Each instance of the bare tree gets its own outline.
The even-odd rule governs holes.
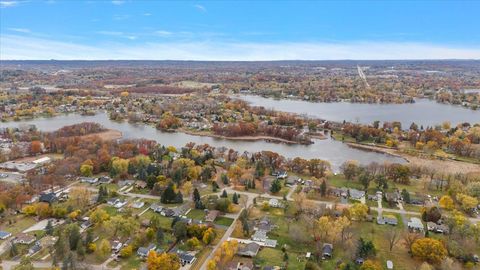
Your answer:
[[[388,230],[385,234],[385,238],[388,240],[389,246],[389,251],[391,252],[395,246],[396,246],[400,239],[400,234],[397,230],[393,229],[392,230]]]

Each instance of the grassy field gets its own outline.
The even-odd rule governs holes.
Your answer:
[[[282,251],[278,249],[268,248],[262,248],[255,259],[255,263],[264,266],[286,266],[286,262],[284,260],[284,256]],[[292,252],[287,251],[288,257],[288,265],[287,269],[298,270],[303,270],[305,267],[305,263],[304,254],[300,254]],[[299,258],[303,257],[303,259]]]
[[[23,215],[19,215],[12,217],[5,220],[0,226],[0,230],[2,231],[6,231],[12,233],[12,235],[14,235],[30,227],[36,223],[35,219],[32,217],[27,216]]]
[[[199,220],[203,220],[205,216],[205,211],[204,211],[200,209],[192,209],[187,215],[188,218]]]
[[[234,219],[226,217],[217,217],[214,222],[216,224],[226,226],[228,227],[229,226],[233,223]]]

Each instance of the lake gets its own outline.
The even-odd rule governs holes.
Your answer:
[[[169,146],[182,147],[191,142],[198,144],[208,144],[218,148],[222,146],[240,151],[256,152],[264,150],[276,152],[288,158],[301,157],[307,159],[318,158],[330,161],[334,169],[338,171],[339,166],[345,161],[350,160],[357,160],[362,164],[368,164],[374,161],[381,163],[385,162],[398,163],[405,163],[404,159],[390,155],[380,153],[365,151],[353,148],[341,142],[330,139],[322,140],[314,139],[314,144],[308,145],[291,145],[261,141],[244,141],[223,139],[201,136],[197,136],[181,133],[175,133],[163,132],[151,126],[143,124],[134,124],[126,122],[118,122],[110,120],[106,112],[100,112],[93,116],[84,116],[77,114],[62,115],[51,118],[40,118],[25,120],[17,122],[0,123],[0,127],[18,127],[22,125],[31,124],[36,125],[39,130],[46,131],[54,131],[66,125],[71,125],[83,122],[96,122],[109,129],[113,129],[121,131],[124,138],[131,139],[143,138],[148,139],[155,140],[161,144]]]
[[[246,101],[255,106],[259,106],[280,111],[296,113],[327,120],[341,122],[345,120],[356,123],[370,124],[377,120],[382,122],[387,121],[397,121],[401,122],[403,128],[408,128],[413,121],[419,126],[423,125],[424,127],[438,125],[445,121],[450,121],[452,125],[464,122],[475,123],[480,123],[480,110],[473,110],[451,105],[438,103],[427,99],[417,99],[416,103],[402,104],[370,104],[339,102],[327,103],[318,103],[299,100],[285,99],[275,99],[252,95],[237,95],[236,97]]]

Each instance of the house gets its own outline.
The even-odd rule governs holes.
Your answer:
[[[165,208],[159,213],[163,216],[167,217],[171,217],[175,215],[175,211],[169,208]]]
[[[123,201],[117,198],[110,198],[108,199],[107,200],[107,204],[113,206],[117,205],[117,204],[122,202]]]
[[[51,204],[57,200],[57,198],[54,192],[50,192],[52,193],[47,193],[41,194],[39,198],[39,202],[45,202]]]
[[[348,193],[351,199],[356,200],[361,200],[364,196],[365,198],[365,191],[363,191],[355,189],[350,188],[349,190],[348,188]]]
[[[0,231],[0,239],[3,240],[7,239],[7,238],[11,237],[12,234],[10,232]]]
[[[325,258],[331,258],[333,254],[333,245],[329,243],[324,243],[322,249],[322,257]]]
[[[270,232],[273,228],[274,226],[271,221],[266,215],[256,222],[256,223],[254,227],[254,230],[262,230],[268,232]]]
[[[45,248],[48,248],[54,246],[58,239],[58,237],[47,235],[39,240],[41,246]]]
[[[441,233],[448,234],[449,232],[449,227],[443,224],[439,224],[432,222],[427,222],[427,227],[428,231],[431,231],[437,233]]]
[[[33,243],[36,239],[35,237],[24,233],[21,233],[17,235],[13,241],[16,244],[24,244],[29,245]]]
[[[206,216],[205,217],[205,221],[208,222],[214,222],[214,221],[220,213],[220,211],[216,210],[210,210]]]
[[[280,203],[278,199],[273,198],[269,200],[269,206],[272,207],[276,208],[280,207]]]
[[[402,198],[401,194],[397,191],[395,192],[393,192],[385,193],[385,199],[390,202],[394,202],[396,203],[402,200]]]
[[[419,218],[415,217],[412,217],[408,223],[407,225],[410,230],[413,231],[417,231],[419,232],[424,231],[424,226],[422,222]]]
[[[79,177],[80,182],[82,183],[86,183],[93,184],[97,183],[98,179],[99,178],[87,177]]]
[[[246,261],[240,262],[237,260],[233,260],[227,264],[226,269],[227,270],[253,270],[254,268],[253,262],[249,261]]]
[[[252,258],[256,256],[260,248],[260,245],[255,242],[251,242],[239,248],[237,252],[238,255],[248,257],[252,257]]]
[[[288,175],[286,171],[281,171],[276,174],[277,179],[284,179],[288,177]]]
[[[142,189],[146,188],[147,187],[147,183],[144,181],[136,181],[135,184],[136,187]]]
[[[252,240],[260,242],[266,242],[264,241],[268,238],[267,236],[267,232],[262,230],[257,230],[252,236]]]
[[[153,244],[151,244],[147,247],[142,247],[138,248],[137,253],[137,255],[143,258],[147,257],[149,252],[153,250],[155,250],[156,246]]]
[[[106,184],[111,183],[112,179],[108,176],[102,176],[98,178],[98,182],[101,184]]]
[[[29,248],[28,252],[28,256],[31,256],[35,254],[41,250],[42,248],[42,247],[39,241],[36,241],[34,245],[33,246]]]
[[[132,204],[132,208],[136,208],[137,209],[142,208],[145,204],[145,202],[141,201],[137,201]]]
[[[121,249],[123,246],[123,245],[120,241],[116,240],[114,241],[113,241],[111,245],[111,249],[114,253],[118,253]]]
[[[389,225],[395,226],[399,223],[398,222],[397,218],[393,216],[389,216],[385,215],[386,216],[379,215],[377,218],[377,224],[382,225],[388,224]]]
[[[84,230],[92,226],[92,222],[91,224],[90,220],[88,220],[84,221],[83,223],[81,223],[80,227]]]
[[[188,264],[193,264],[195,262],[196,258],[195,256],[188,253],[183,252],[179,252],[178,254],[180,261],[183,267],[184,266]]]
[[[151,208],[154,212],[159,213],[161,213],[164,208],[162,208],[164,207],[156,204],[152,204],[150,207],[150,210]]]

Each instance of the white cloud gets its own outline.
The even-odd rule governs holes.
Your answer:
[[[0,1],[0,8],[5,8],[17,6],[20,2],[18,1]]]
[[[148,13],[144,13],[143,16],[151,16],[153,14],[146,12]]]
[[[195,5],[194,6],[194,7],[203,12],[206,12],[207,10],[204,6],[197,4]]]
[[[98,34],[112,36],[119,36],[123,35],[123,32],[113,31],[97,31],[96,33]]]
[[[163,30],[158,30],[160,31],[155,31],[155,35],[157,35],[163,37],[167,37],[172,35],[172,32],[167,31]]]
[[[8,28],[8,30],[21,33],[30,33],[32,32],[28,29],[24,28]]]
[[[126,2],[123,0],[112,0],[111,3],[115,5],[122,5]]]
[[[58,41],[36,37],[27,37],[16,35],[5,34],[0,36],[0,60],[15,59],[21,60],[36,59],[54,59],[63,60],[74,59],[95,60],[99,59],[156,60],[237,60],[245,61],[264,60],[327,60],[350,59],[358,60],[405,59],[480,59],[480,47],[460,47],[422,43],[404,42],[367,42],[329,43],[325,42],[309,43],[265,43],[201,42],[155,42],[134,44],[111,43],[88,45]],[[128,37],[135,37],[132,35],[124,35]]]

